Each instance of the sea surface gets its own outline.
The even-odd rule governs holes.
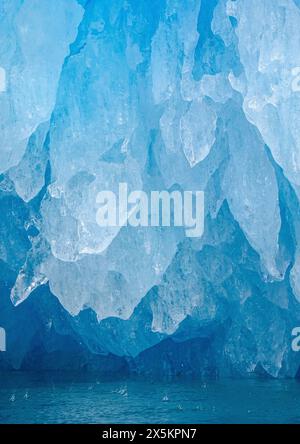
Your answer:
[[[105,424],[116,423],[120,424],[133,423],[159,424],[186,423],[300,423],[300,382],[293,380],[243,379],[225,379],[213,381],[189,382],[182,381],[172,382],[150,382],[143,380],[121,380],[115,381],[101,380],[95,375],[43,373],[16,373],[0,374],[0,423],[92,423]]]

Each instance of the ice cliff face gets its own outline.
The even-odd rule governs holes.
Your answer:
[[[274,376],[297,375],[300,359],[291,349],[291,330],[300,323],[300,133],[300,2],[295,0],[152,0],[54,0],[0,0],[0,129],[0,254],[2,299],[9,297],[17,308],[9,309],[5,301],[0,320],[22,348],[21,331],[27,330],[25,349],[9,356],[7,365],[29,367],[30,355],[36,356],[36,336],[41,328],[46,339],[37,347],[49,353],[49,332],[55,331],[56,351],[65,348],[56,337],[70,336],[74,342],[85,343],[83,366],[91,354],[110,354],[135,360],[125,364],[136,371],[159,373],[153,362],[164,356],[166,373],[198,374],[213,371],[243,374],[259,371]],[[200,240],[185,239],[183,230],[168,228],[99,227],[96,221],[96,195],[101,189],[117,191],[120,182],[126,182],[131,190],[203,190],[205,194],[205,232]],[[60,302],[41,308],[35,294],[42,296],[46,284]],[[29,328],[25,316],[34,318],[38,309],[39,314],[36,327]],[[90,308],[98,315],[82,319]],[[57,310],[64,312],[62,321]]]

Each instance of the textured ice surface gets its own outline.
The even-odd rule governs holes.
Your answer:
[[[24,153],[28,139],[40,124],[48,120],[54,108],[58,83],[64,60],[68,53],[68,45],[75,39],[77,27],[82,15],[82,9],[75,0],[67,0],[56,2],[50,2],[46,0],[13,0],[15,1],[1,0],[0,9],[0,35],[1,40],[0,65],[6,72],[6,93],[1,95],[0,118],[1,124],[0,171],[5,172],[12,166],[17,165]],[[26,169],[23,174],[27,174]]]
[[[76,341],[84,341],[93,353],[97,350],[135,357],[138,370],[149,364],[149,357],[174,351],[180,342],[196,341],[200,356],[206,356],[205,346],[212,352],[206,366],[244,374],[255,371],[276,376],[297,374],[299,362],[290,349],[291,331],[300,318],[300,213],[299,209],[300,187],[300,2],[291,0],[125,0],[59,1],[33,0],[0,0],[0,117],[1,127],[0,150],[0,253],[3,294],[9,290],[14,305],[18,305],[17,322],[28,305],[41,286],[46,284],[75,321],[72,329]],[[118,191],[119,182],[127,182],[130,190],[204,190],[206,203],[205,230],[202,240],[188,240],[181,229],[115,227],[102,229],[96,224],[97,193],[102,190]],[[189,354],[190,348],[177,348],[186,366],[192,365]],[[49,317],[56,318],[59,305],[52,304]],[[64,336],[64,329],[57,321],[54,331]],[[173,374],[180,361],[165,366]],[[92,308],[98,317],[82,315]],[[11,357],[17,367],[24,357]]]

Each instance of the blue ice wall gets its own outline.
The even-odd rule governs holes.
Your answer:
[[[7,351],[0,354],[0,367],[31,369],[96,369],[105,373],[140,373],[159,376],[242,375],[265,374],[277,377],[298,375],[300,357],[291,348],[291,330],[300,324],[300,204],[300,8],[297,0],[153,0],[54,0],[0,0],[0,212],[0,326],[6,329]],[[181,229],[160,227],[134,228],[130,226],[102,228],[96,222],[96,194],[103,189],[116,191],[120,182],[126,182],[132,190],[203,190],[205,194],[205,231],[201,239],[187,239]]]

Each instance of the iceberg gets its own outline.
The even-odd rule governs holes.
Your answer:
[[[0,324],[7,331],[8,351],[0,356],[0,365],[6,368],[36,368],[41,361],[43,368],[103,368],[109,371],[160,375],[162,367],[168,375],[266,374],[274,377],[299,376],[300,356],[291,349],[291,331],[300,323],[300,145],[300,54],[300,3],[295,0],[152,0],[92,0],[61,0],[55,3],[44,0],[2,0],[0,7],[0,115],[1,127],[0,150],[0,297],[1,301]],[[201,238],[187,238],[181,227],[134,227],[125,222],[117,226],[100,226],[97,222],[97,194],[105,189],[117,194],[120,183],[126,183],[129,191],[203,191],[205,196],[204,232]],[[17,343],[20,351],[10,350],[11,343]]]

